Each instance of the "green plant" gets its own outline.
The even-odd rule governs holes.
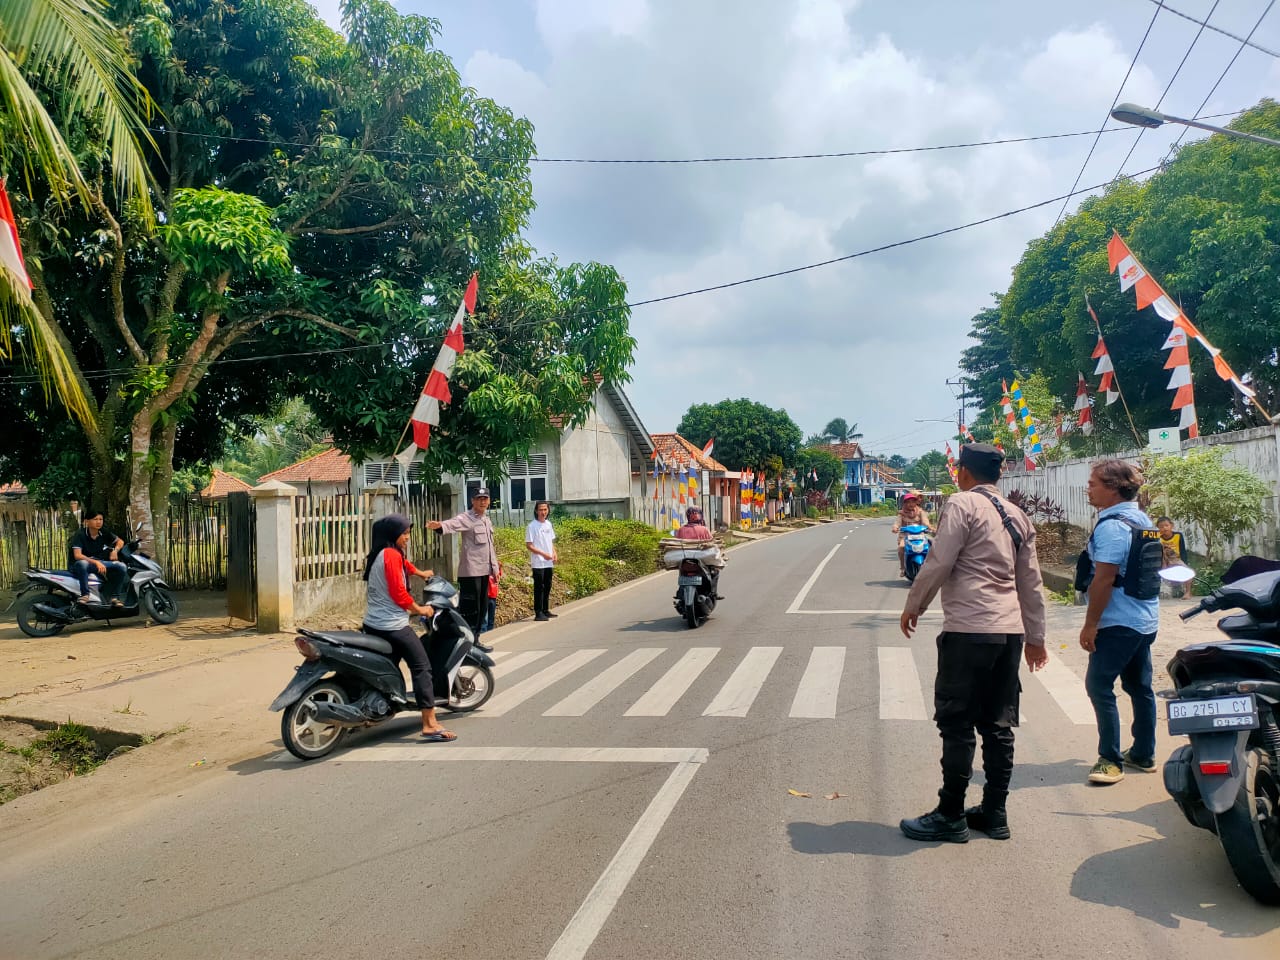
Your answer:
[[[1049,591],[1048,594],[1051,600],[1059,604],[1070,606],[1076,605],[1076,595],[1073,587],[1069,586],[1060,591]]]
[[[1252,528],[1264,517],[1263,502],[1272,492],[1268,485],[1241,466],[1228,466],[1224,461],[1224,452],[1219,448],[1203,448],[1180,455],[1156,458],[1148,467],[1145,491],[1152,500],[1162,500],[1170,517],[1189,524],[1198,530],[1205,544],[1206,559],[1212,561],[1225,541]]]
[[[87,773],[97,767],[104,759],[88,727],[68,721],[50,731],[42,737],[32,742],[31,746],[52,754],[57,760],[77,774]]]

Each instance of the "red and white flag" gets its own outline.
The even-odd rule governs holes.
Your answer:
[[[418,450],[427,450],[430,440],[430,428],[439,424],[440,403],[448,404],[451,398],[448,382],[458,355],[465,351],[463,324],[465,316],[474,314],[478,288],[478,274],[473,273],[446,337],[410,418],[413,441],[394,458],[402,464],[401,477],[407,477],[408,467]]]
[[[1198,420],[1194,401],[1187,332],[1180,321],[1176,321],[1162,348],[1169,351],[1169,357],[1163,368],[1172,371],[1167,388],[1176,391],[1171,407],[1180,413],[1179,429],[1187,429],[1190,440],[1198,437]]]
[[[1074,408],[1078,425],[1085,436],[1090,435],[1093,429],[1091,400],[1090,402],[1088,385],[1083,374],[1078,372],[1078,383],[1077,394]]]
[[[711,458],[714,447],[715,439],[713,436],[702,449],[702,455],[709,458]]]
[[[27,272],[21,251],[15,216],[10,203],[4,181],[0,180],[0,263],[30,290],[33,285]]]

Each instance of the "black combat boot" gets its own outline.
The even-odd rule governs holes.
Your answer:
[[[965,812],[964,818],[969,829],[983,833],[993,839],[1000,840],[1010,839],[1011,835],[1008,823],[1006,811],[1003,806],[997,807],[984,805],[969,807]]]
[[[903,833],[910,839],[922,841],[942,841],[956,843],[967,843],[970,838],[969,828],[963,814],[953,817],[944,813],[938,808],[919,817],[901,820],[900,827]]]

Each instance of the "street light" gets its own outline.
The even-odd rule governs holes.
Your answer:
[[[1197,120],[1181,118],[1163,113],[1131,103],[1123,103],[1116,106],[1111,112],[1111,117],[1117,121],[1150,129],[1157,128],[1167,122],[1200,129],[1232,137],[1254,141],[1280,147],[1280,141],[1245,132],[1204,123]]]

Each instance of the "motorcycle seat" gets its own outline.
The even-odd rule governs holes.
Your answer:
[[[340,645],[362,649],[390,656],[393,652],[392,645],[384,639],[368,634],[356,631],[331,631],[325,632],[300,629],[298,632],[310,637],[323,640]]]
[[[46,575],[70,578],[74,578],[75,574],[69,570],[56,570],[37,568],[30,572]],[[103,582],[96,572],[89,575],[89,583],[92,585],[99,585]]]

